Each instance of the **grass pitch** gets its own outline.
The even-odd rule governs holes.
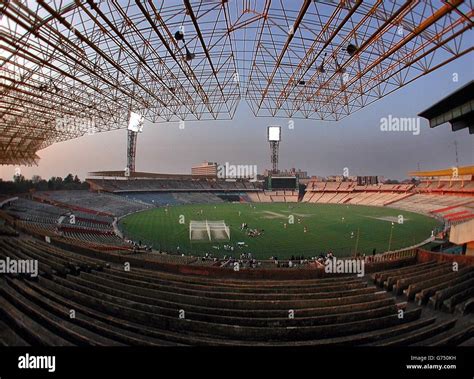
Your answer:
[[[379,252],[398,249],[419,243],[431,236],[431,231],[440,226],[438,221],[430,217],[410,212],[390,208],[353,205],[297,203],[293,204],[283,203],[227,203],[212,205],[188,205],[157,208],[130,215],[121,220],[120,227],[126,237],[150,245],[155,249],[192,255],[203,255],[208,252],[219,257],[226,255],[237,257],[242,253],[252,253],[253,257],[259,259],[267,259],[273,256],[283,259],[303,255],[308,258],[330,250],[340,257],[353,255],[355,251],[371,255],[374,248]],[[191,220],[207,220],[223,220],[230,226],[231,238],[230,242],[189,241],[189,224]],[[261,236],[249,237],[246,232],[241,230],[241,223],[247,223],[250,229],[265,230]],[[222,248],[225,244],[234,246],[233,253]],[[398,223],[399,215],[403,215],[403,223]],[[245,247],[238,247],[237,242],[244,242]]]

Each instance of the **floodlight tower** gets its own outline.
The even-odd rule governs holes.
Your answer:
[[[129,173],[134,172],[135,170],[135,165],[136,149],[137,139],[138,133],[130,130],[128,130],[127,141],[127,168]]]
[[[127,130],[127,163],[126,176],[128,176],[135,171],[135,161],[136,153],[137,139],[138,133],[142,131],[143,127],[143,116],[134,112],[130,112],[129,122]]]
[[[272,173],[274,174],[278,173],[278,156],[279,144],[281,140],[281,127],[279,126],[269,126],[267,130],[268,130],[268,140],[270,144],[271,153]]]

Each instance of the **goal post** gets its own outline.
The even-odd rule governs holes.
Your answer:
[[[206,221],[206,227],[209,239],[209,241],[212,241],[211,232],[210,226],[207,220]]]
[[[215,241],[230,240],[230,227],[226,224],[224,220],[212,221],[207,220],[203,221],[199,221],[191,220],[189,226],[189,235],[190,241]]]

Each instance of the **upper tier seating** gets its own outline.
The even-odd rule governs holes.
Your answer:
[[[204,204],[223,203],[224,201],[220,198],[214,194],[208,193],[199,193],[195,192],[195,193],[190,192],[188,193],[184,192],[182,193],[175,193],[174,196],[179,204]]]
[[[385,184],[373,185],[366,185],[360,186],[353,182],[320,182],[312,181],[307,184],[306,192],[302,200],[303,202],[316,203],[329,203],[370,205],[379,206],[383,206],[412,195],[409,191],[414,186],[410,184],[406,185]]]
[[[421,194],[416,194],[412,196],[390,204],[390,207],[423,213],[429,213],[434,212],[440,209],[458,206],[470,202],[474,202],[474,198],[468,198],[460,196],[450,195]]]
[[[5,208],[6,213],[16,219],[15,224],[25,230],[46,236],[56,236],[78,241],[81,245],[101,247],[104,246],[131,247],[115,234],[113,226],[114,217],[94,214],[90,210],[82,207],[83,211],[71,210],[71,209],[37,201],[20,198]]]
[[[474,181],[467,181],[460,179],[454,179],[452,180],[443,180],[429,181],[421,183],[417,186],[416,191],[421,193],[425,192],[436,193],[474,193]]]
[[[144,179],[124,180],[102,179],[87,179],[88,182],[92,184],[94,188],[98,188],[110,192],[129,192],[176,191],[240,191],[261,189],[261,185],[257,182],[245,181],[233,181],[197,179]]]
[[[424,182],[415,187],[411,184],[384,184],[360,186],[350,182],[317,182],[313,181],[308,184],[302,201],[311,203],[350,204],[381,206],[387,206],[399,209],[438,216],[443,218],[450,224],[466,221],[474,217],[474,192],[469,190],[474,187],[474,181],[464,182],[460,181],[444,182]]]
[[[216,193],[202,192],[175,192],[171,193],[161,192],[156,192],[154,193],[125,193],[121,195],[128,199],[151,205],[160,206],[191,204],[199,204],[220,203],[225,202]]]
[[[86,208],[90,210],[101,212],[113,215],[118,217],[141,210],[147,209],[152,206],[144,203],[136,202],[130,199],[106,193],[95,193],[87,191],[53,191],[49,192],[38,192],[36,197],[57,201],[61,203]]]

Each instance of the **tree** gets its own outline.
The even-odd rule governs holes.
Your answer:
[[[37,175],[33,175],[31,181],[34,184],[38,184],[41,180],[42,182],[42,180],[41,176]]]
[[[52,177],[47,181],[43,179],[38,175],[33,175],[31,179],[27,179],[19,173],[14,176],[12,181],[0,181],[0,193],[9,194],[15,194],[26,193],[32,190],[40,191],[68,189],[73,190],[85,190],[89,189],[89,185],[86,181],[82,182],[77,175],[68,174],[64,179],[60,177]]]
[[[21,174],[17,174],[19,175],[14,175],[14,182],[17,183],[21,183],[25,181],[25,177]]]
[[[64,179],[64,183],[65,185],[70,184],[72,184],[74,182],[74,178],[72,174],[70,172]]]

